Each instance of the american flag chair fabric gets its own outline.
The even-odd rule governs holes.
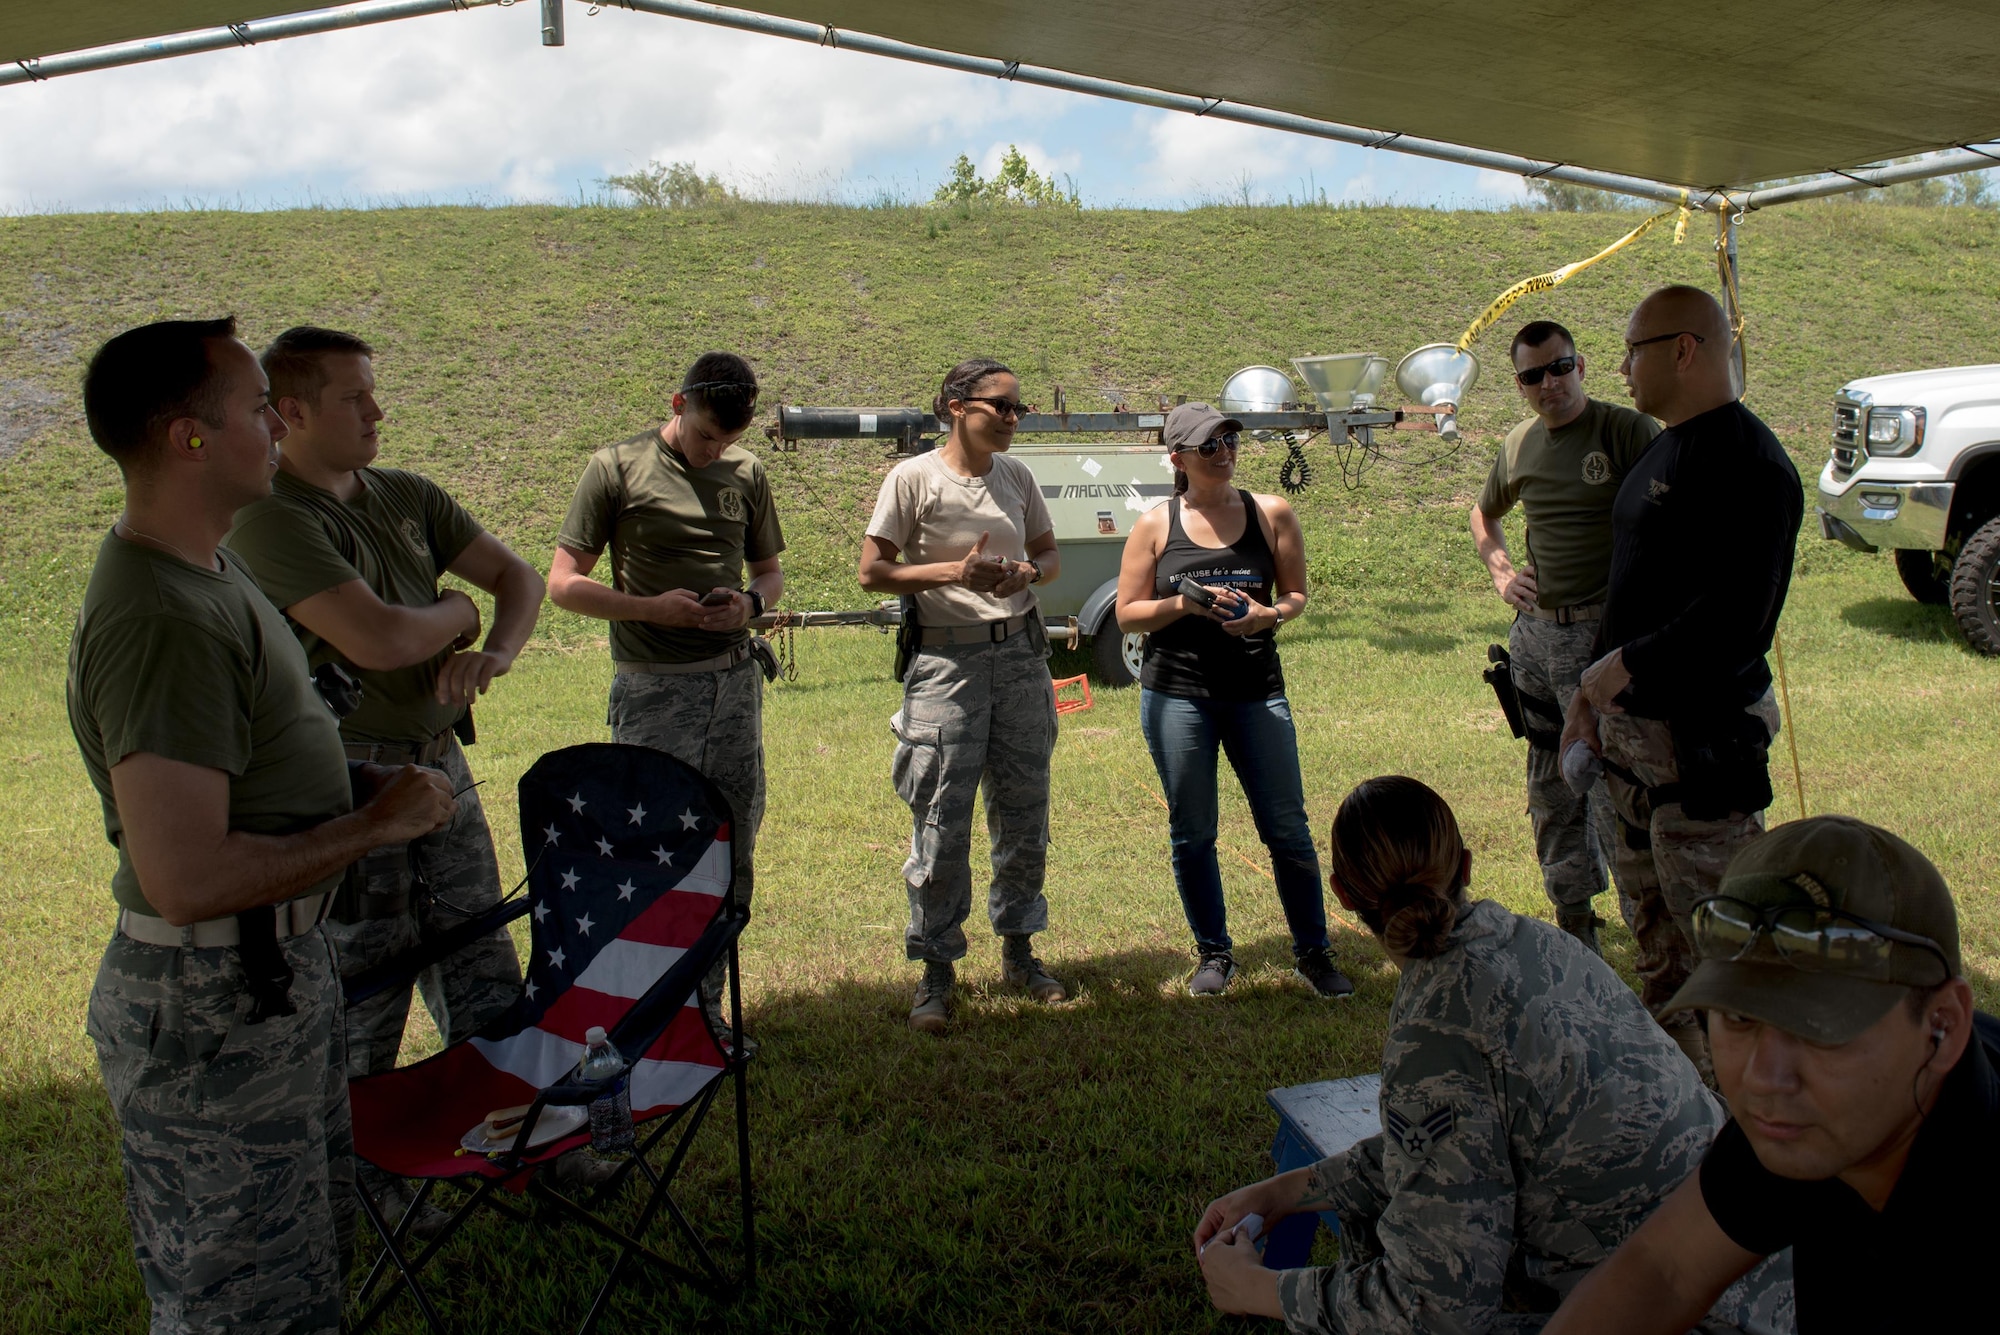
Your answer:
[[[543,755],[519,782],[527,892],[442,944],[474,939],[514,916],[529,916],[531,944],[522,993],[512,1008],[479,1033],[422,1062],[349,1084],[356,1151],[387,1173],[422,1181],[416,1204],[393,1230],[364,1191],[361,1209],[384,1246],[358,1296],[358,1332],[407,1287],[434,1331],[445,1329],[420,1272],[481,1205],[533,1226],[540,1218],[505,1199],[524,1192],[547,1212],[584,1224],[617,1247],[617,1255],[581,1326],[593,1330],[621,1277],[634,1260],[644,1260],[709,1292],[727,1291],[731,1284],[668,1190],[725,1077],[734,1077],[744,1283],[755,1266],[747,1114],[736,941],[749,915],[733,903],[730,808],[714,785],[685,763],[650,748],[595,742]],[[539,1169],[589,1141],[588,1125],[528,1149],[538,1126],[570,1120],[602,1090],[574,1080],[591,1026],[601,1026],[629,1061],[630,1102],[641,1151],[582,1202],[555,1189]],[[726,1047],[710,1034],[695,987],[719,958],[728,960],[733,1039]],[[467,1188],[448,1225],[412,1256],[407,1228],[439,1182]],[[493,1111],[523,1105],[530,1107],[507,1150],[469,1153],[461,1141]],[[644,1240],[664,1212],[696,1261],[692,1269],[673,1262]],[[615,1224],[597,1212],[626,1195],[637,1197],[636,1223]],[[413,976],[436,956],[409,955],[400,977]],[[349,983],[350,999],[386,981],[377,976]]]

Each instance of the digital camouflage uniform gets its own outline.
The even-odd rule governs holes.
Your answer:
[[[1609,966],[1567,934],[1483,900],[1467,910],[1443,955],[1406,963],[1388,1019],[1380,1092],[1384,1131],[1317,1165],[1312,1172],[1340,1218],[1340,1264],[1278,1272],[1280,1300],[1290,1330],[1348,1335],[1426,1335],[1538,1330],[1585,1273],[1608,1256],[1699,1163],[1727,1114]],[[1766,1263],[1725,1294],[1703,1329],[1792,1330],[1788,1252]]]
[[[342,1256],[352,1228],[352,1165],[337,975],[324,937],[316,928],[277,943],[294,974],[287,990],[294,1013],[248,1022],[251,1004],[238,946],[149,945],[119,930],[111,937],[91,993],[87,1022],[112,1112],[117,1119],[135,1257],[151,1304],[154,1335],[225,1329],[249,1332],[334,1332],[340,1323]],[[218,573],[112,535],[101,546],[72,640],[67,696],[72,728],[119,858],[110,889],[119,910],[156,919],[125,848],[109,770],[137,752],[227,774],[230,829],[273,836],[299,832],[350,811],[353,797],[335,719],[312,685],[302,648],[236,556],[225,549]],[[325,894],[339,881],[332,877],[304,893]]]
[[[1620,915],[1635,934],[1637,906],[1625,888],[1624,872],[1615,859],[1621,831],[1608,789],[1602,779],[1582,798],[1572,792],[1561,772],[1558,751],[1530,743],[1526,761],[1528,808],[1546,894],[1560,915],[1590,911],[1593,899],[1606,888],[1606,866],[1617,884]],[[1593,661],[1592,644],[1598,627],[1595,619],[1564,624],[1520,614],[1509,631],[1511,669],[1519,693],[1554,703],[1566,712],[1579,687],[1582,672]]]
[[[609,549],[613,588],[639,598],[679,589],[703,595],[716,588],[745,588],[747,566],[777,557],[786,546],[763,464],[750,451],[732,444],[709,466],[697,469],[661,439],[657,427],[596,451],[586,465],[559,534],[560,546],[593,557]],[[635,621],[610,622],[610,647],[615,671],[606,712],[614,742],[650,746],[691,764],[721,790],[734,815],[731,844],[737,902],[748,907],[754,893],[754,850],[765,807],[765,776],[761,726],[762,674],[757,658],[742,656],[752,636],[747,629],[720,632]],[[720,960],[699,989],[712,1029],[727,1032],[721,1011],[727,964]],[[681,670],[702,663],[717,663],[711,670]]]
[[[327,641],[294,620],[293,627],[313,664],[336,662],[360,683],[362,705],[340,723],[349,758],[393,765],[417,760],[419,747],[443,745],[443,753],[428,762],[446,775],[458,797],[456,813],[447,828],[421,840],[373,850],[353,865],[325,925],[346,980],[367,972],[499,903],[502,891],[492,837],[461,745],[449,735],[467,708],[436,699],[437,677],[450,649],[404,669],[363,670]],[[358,579],[389,605],[423,607],[438,601],[440,576],[484,530],[444,489],[414,472],[373,467],[360,470],[362,490],[348,501],[280,470],[270,497],[239,512],[229,541],[251,566],[267,596],[281,609]],[[518,995],[523,980],[511,936],[503,927],[423,971],[416,984],[445,1044],[463,1039],[505,1010]],[[348,1074],[353,1078],[393,1070],[404,1038],[411,993],[406,985],[380,993],[347,1012]]]
[[[1718,893],[1722,876],[1737,850],[1764,833],[1763,812],[1731,813],[1718,821],[1687,818],[1679,802],[1653,803],[1647,790],[1678,782],[1679,776],[1668,723],[1623,712],[1600,715],[1598,725],[1612,803],[1624,828],[1614,846],[1618,875],[1637,903],[1634,931],[1642,1002],[1656,1014],[1686,981],[1695,963],[1691,914],[1696,901]],[[1747,711],[1761,720],[1773,738],[1781,723],[1774,697],[1768,692]],[[1697,1016],[1683,1011],[1662,1022],[1674,1029],[1699,1029]],[[1608,768],[1620,766],[1644,787]]]
[[[761,734],[762,673],[756,659],[747,659],[731,668],[714,672],[667,674],[621,671],[614,676],[606,715],[614,741],[659,749],[694,767],[721,790],[735,817],[730,840],[737,901],[747,907],[754,889],[754,848],[767,801]]]
[[[971,910],[970,844],[974,797],[983,790],[991,849],[992,878],[988,898],[989,921],[999,936],[1023,936],[1046,930],[1049,912],[1044,887],[1047,859],[1050,760],[1057,730],[1046,637],[1037,614],[1024,629],[1000,642],[925,647],[913,656],[906,676],[903,706],[890,723],[897,740],[891,767],[892,783],[913,814],[912,848],[903,870],[910,907],[905,950],[911,960],[956,961],[968,952],[963,926]]]
[[[353,1165],[336,966],[326,941],[316,931],[280,943],[294,976],[290,991],[297,1013],[247,1025],[240,1019],[244,985],[235,947],[167,948],[116,935],[104,954],[86,1021],[107,1091],[123,1130],[123,1161],[135,1256],[151,1302],[153,1332],[333,1332],[341,1326],[342,1260],[351,1250]]]
[[[1584,617],[1564,623],[1528,614],[1518,615],[1508,637],[1514,679],[1520,694],[1566,709],[1588,664],[1608,578],[1612,545],[1612,508],[1622,479],[1659,429],[1651,418],[1623,407],[1588,399],[1579,417],[1552,431],[1535,416],[1515,425],[1499,449],[1479,499],[1479,510],[1496,523],[1518,505],[1527,516],[1522,545],[1535,576],[1538,609],[1587,609]],[[1607,793],[1601,784],[1579,799],[1562,779],[1558,753],[1530,738],[1526,762],[1526,796],[1546,893],[1562,920],[1588,922],[1593,898],[1605,890],[1607,865],[1618,882],[1612,851],[1615,823]],[[1562,717],[1546,718],[1524,701],[1531,726],[1560,734]],[[1634,921],[1634,902],[1620,881],[1619,910],[1629,927]]]
[[[443,830],[411,843],[375,849],[352,867],[343,900],[348,912],[323,924],[340,958],[343,977],[350,977],[389,960],[497,905],[501,894],[496,856],[490,831],[462,749],[454,740],[436,765],[459,795],[453,819]],[[520,996],[521,970],[510,934],[502,928],[445,957],[419,974],[415,984],[446,1046],[472,1035]],[[406,1027],[412,991],[407,986],[387,989],[347,1009],[348,1074],[354,1078],[395,1068]]]

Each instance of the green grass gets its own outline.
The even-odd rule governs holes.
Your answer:
[[[117,509],[116,477],[80,435],[73,391],[83,358],[109,332],[155,315],[237,311],[253,343],[303,319],[357,328],[379,346],[390,461],[430,470],[514,545],[542,562],[583,456],[652,416],[668,376],[708,345],[752,354],[775,403],[924,402],[952,360],[989,350],[1021,368],[1028,392],[1208,393],[1238,364],[1446,339],[1511,280],[1593,251],[1622,225],[1600,217],[1212,209],[1183,214],[946,215],[745,205],[683,214],[541,209],[0,219],[0,393],[30,408],[1,422],[0,648],[0,838],[0,1199],[0,1299],[9,1329],[141,1331],[145,1312],[122,1215],[115,1138],[81,1022],[110,915],[108,849],[62,713],[63,647],[93,546]],[[616,1312],[654,1326],[739,1329],[1203,1330],[1228,1325],[1209,1311],[1185,1243],[1203,1201],[1266,1170],[1267,1088],[1374,1069],[1395,976],[1371,941],[1343,927],[1335,945],[1361,989],[1346,1007],[1314,1005],[1293,980],[1276,898],[1263,874],[1227,856],[1223,872],[1248,974],[1226,1000],[1197,1005],[1176,989],[1189,961],[1134,692],[1098,692],[1092,711],[1066,716],[1057,753],[1047,961],[1078,993],[1065,1007],[1035,1008],[999,990],[996,946],[977,931],[959,1023],[942,1042],[909,1035],[899,872],[908,818],[889,788],[890,643],[874,631],[800,633],[801,679],[766,696],[771,799],[744,962],[751,1025],[764,1045],[752,1077],[763,1266],[761,1288],[729,1310],[646,1284]],[[1464,413],[1475,440],[1437,468],[1379,467],[1350,492],[1326,459],[1303,504],[1315,605],[1283,638],[1316,830],[1353,781],[1390,770],[1417,774],[1452,799],[1476,854],[1476,890],[1545,915],[1519,788],[1522,745],[1507,738],[1477,671],[1507,622],[1472,555],[1462,521],[1496,433],[1515,420],[1505,383],[1489,375]],[[1942,613],[1909,602],[1884,558],[1855,557],[1807,533],[1783,630],[1808,809],[1857,813],[1902,832],[1937,860],[1961,899],[1968,966],[1983,1006],[2000,1004],[1993,763],[2000,665],[1969,654]],[[1828,396],[1853,374],[1989,359],[2000,220],[1978,212],[1855,209],[1755,215],[1743,243],[1753,400],[1811,477],[1823,455]],[[512,875],[519,871],[512,784],[543,750],[601,736],[608,668],[598,627],[550,610],[535,644],[490,698],[474,757]],[[884,460],[853,445],[774,453],[761,441],[788,525],[789,606],[857,606],[852,557]],[[442,1280],[451,1312],[470,1329],[546,1328],[567,1312],[599,1256],[571,1230],[548,1257],[483,1228]],[[1654,282],[1709,276],[1706,236],[1676,251],[1661,236],[1515,311],[1570,323],[1607,398],[1625,311]],[[1222,840],[1256,860],[1248,810],[1226,794]],[[727,1159],[715,1134],[692,1168],[694,1184],[719,1184]],[[1782,747],[1775,815],[1799,810]],[[1273,485],[1275,454],[1245,459],[1255,486]],[[1629,968],[1629,940],[1614,926],[1609,953]],[[719,1194],[696,1213],[726,1228]]]

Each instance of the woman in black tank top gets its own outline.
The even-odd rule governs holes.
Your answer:
[[[1141,677],[1141,726],[1168,799],[1173,870],[1199,961],[1188,987],[1195,996],[1221,993],[1236,973],[1216,852],[1218,751],[1226,751],[1272,859],[1273,874],[1292,938],[1297,971],[1320,997],[1345,997],[1353,988],[1330,957],[1321,878],[1304,804],[1296,738],[1276,644],[1276,629],[1302,612],[1306,602],[1302,539],[1297,519],[1286,501],[1233,487],[1238,424],[1205,404],[1183,404],[1169,415],[1163,432],[1176,473],[1176,495],[1135,524],[1123,553],[1116,610],[1121,630],[1148,635]]]

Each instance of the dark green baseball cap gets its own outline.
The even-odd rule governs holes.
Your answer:
[[[1742,849],[1731,862],[1717,893],[1758,909],[1835,910],[1936,944],[1937,954],[1921,944],[1870,937],[1879,953],[1868,959],[1809,959],[1807,968],[1788,961],[1769,930],[1759,933],[1736,960],[1706,955],[1660,1015],[1691,1009],[1716,1010],[1751,1017],[1818,1044],[1841,1045],[1858,1037],[1914,989],[1928,989],[1962,972],[1956,911],[1948,887],[1935,866],[1913,846],[1888,831],[1849,817],[1821,816],[1781,825]]]

